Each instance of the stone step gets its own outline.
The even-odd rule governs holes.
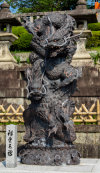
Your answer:
[[[20,71],[14,70],[0,70],[0,79],[20,79]]]
[[[0,89],[3,88],[25,88],[26,86],[26,82],[24,80],[16,79],[0,79]]]
[[[71,96],[74,97],[78,96],[77,97],[79,96],[86,97],[95,97],[93,96],[98,97],[100,97],[100,87],[98,86],[99,87],[95,86],[97,87],[94,86],[92,87],[78,87],[80,92],[77,91]]]
[[[100,78],[96,77],[90,77],[92,78],[86,77],[88,78],[84,77],[86,78],[82,78],[77,81],[77,85],[80,87],[91,87],[89,88],[94,87],[99,87],[100,85]]]
[[[29,165],[21,164],[19,160],[17,163],[17,167],[13,168],[6,168],[6,161],[1,162],[0,165],[0,173],[69,173],[67,172],[72,173],[92,173],[90,172],[95,173],[100,173],[100,159],[81,159],[81,163],[78,165],[70,165],[54,166],[45,166],[33,165]]]
[[[13,88],[15,89],[11,88],[1,88],[0,91],[0,97],[5,98],[5,97],[8,98],[22,98],[26,97],[27,94],[25,89],[23,88]]]
[[[89,77],[89,78],[93,77],[97,77],[98,78],[99,77],[100,79],[100,73],[98,69],[94,67],[92,67],[84,66],[82,72],[83,70],[82,74],[82,78],[87,77],[85,78]]]
[[[12,55],[18,57],[16,58],[20,57],[20,62],[26,62],[28,57],[29,57],[29,56],[31,52],[26,52],[28,53],[12,53]]]

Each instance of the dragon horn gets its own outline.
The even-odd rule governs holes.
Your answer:
[[[53,44],[49,45],[51,44],[48,44],[48,40],[46,45],[43,45],[43,47],[47,47],[47,45],[52,46],[60,47],[64,46],[67,42],[67,40],[73,38],[78,37],[84,32],[85,28],[84,28],[82,32],[79,34],[69,37],[65,38],[67,37],[64,37],[65,42],[61,45]]]
[[[75,35],[71,37],[67,37],[70,38],[79,36],[84,32],[85,28],[84,28],[82,32],[79,34]]]

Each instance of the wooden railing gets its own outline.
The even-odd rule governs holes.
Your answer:
[[[76,106],[75,108],[75,112],[73,113],[73,117],[71,118],[76,124],[76,122],[79,123],[83,124],[88,122],[89,123],[98,123],[96,124],[100,125],[100,104],[98,99],[96,104],[94,103],[89,110],[86,108],[85,104],[82,104],[80,108],[79,107],[79,111]],[[0,122],[4,123],[5,122],[22,122],[22,123],[24,122],[23,118],[23,114],[24,110],[25,110],[23,106],[21,104],[17,109],[16,111],[12,105],[10,105],[6,111],[3,106],[4,105],[0,105]],[[94,113],[93,110],[95,107],[96,111]]]

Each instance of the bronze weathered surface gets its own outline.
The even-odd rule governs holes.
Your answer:
[[[32,47],[35,52],[32,52],[29,57],[33,68],[29,68],[26,70],[27,88],[27,97],[32,101],[28,108],[24,111],[23,115],[25,123],[25,131],[24,140],[29,143],[25,145],[25,149],[21,151],[19,155],[21,159],[22,163],[28,164],[51,165],[72,164],[79,164],[80,160],[80,154],[75,148],[73,142],[76,138],[73,121],[70,119],[74,111],[74,103],[70,100],[70,96],[76,91],[77,87],[77,79],[82,76],[82,68],[75,68],[70,65],[74,52],[75,54],[76,46],[75,42],[79,37],[79,35],[73,37],[73,32],[75,25],[75,19],[68,15],[55,13],[56,14],[50,14],[41,18],[35,20],[34,23],[29,22],[27,18],[23,18],[24,26],[33,36],[31,44]]]

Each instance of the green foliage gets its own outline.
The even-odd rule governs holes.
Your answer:
[[[92,31],[92,34],[93,36],[89,38],[86,44],[87,49],[89,47],[95,47],[100,46],[100,31]]]
[[[25,28],[23,27],[17,26],[19,27],[12,27],[12,33],[16,35],[18,38],[18,40],[15,40],[13,43],[10,48],[10,51],[20,50],[23,51],[23,50],[27,51],[31,51],[31,48],[30,43],[32,39],[33,36],[27,32]]]
[[[100,51],[100,46],[96,47],[90,47],[85,49],[88,51],[93,51],[91,50],[96,51]]]
[[[14,9],[18,8],[17,14],[18,13],[22,13],[37,12],[52,11],[61,11],[75,9],[78,0],[62,0],[64,1],[60,0],[37,0],[39,1],[35,0],[26,0],[28,1],[20,0],[21,1],[15,0],[4,0]],[[90,0],[92,1],[86,0],[84,1],[87,1],[87,7],[88,9],[92,9],[94,8],[94,4],[95,0]],[[3,2],[3,0],[0,0],[0,2],[4,3]]]
[[[97,119],[97,115],[93,115],[93,117],[92,115],[93,119]]]
[[[86,122],[83,124],[87,125],[91,125],[93,123],[89,122]]]
[[[93,60],[94,60],[94,64],[97,64],[97,61],[100,60],[100,52],[97,52],[97,54],[92,53],[90,54]]]
[[[2,111],[2,113],[7,113],[7,111]]]
[[[17,125],[24,125],[24,123],[20,122],[14,122],[8,121],[10,122],[0,123],[0,125],[8,125],[12,124]]]
[[[30,63],[29,56],[26,60],[28,64]]]
[[[10,52],[14,54],[17,53],[27,53],[27,52],[31,53],[31,51],[26,51],[22,50],[24,51],[18,50],[14,50],[16,51],[12,51]]]
[[[16,0],[6,0],[7,3],[14,9],[18,8],[18,9],[17,13],[21,13],[38,12],[57,11],[61,11],[75,9],[76,5],[78,0],[62,0],[64,1],[60,0],[37,0],[39,1],[35,0],[29,0],[25,1],[21,0],[20,1]],[[0,2],[3,2],[3,0],[0,0]]]
[[[14,26],[12,28],[12,33],[16,35],[18,37],[22,36],[21,35],[21,34],[28,33],[24,27],[22,26],[16,26],[18,27]]]
[[[20,56],[16,57],[15,55],[14,57],[18,64],[20,63]]]
[[[99,31],[100,29],[100,23],[89,23],[88,25],[88,29],[92,31]]]
[[[93,36],[98,37],[100,37],[100,31],[92,31]]]
[[[81,125],[81,122],[74,122],[75,125]],[[80,116],[77,116],[76,120],[77,119],[81,119]],[[73,117],[72,119],[74,119]]]
[[[96,47],[100,45],[100,42],[99,37],[92,36],[94,37],[90,37],[87,42],[86,45],[87,48],[92,47]]]
[[[6,31],[6,28],[4,28],[4,31]]]
[[[83,124],[88,125],[97,125],[97,122],[91,123],[93,122],[86,122]],[[81,122],[74,122],[75,125],[81,125]],[[93,117],[92,115],[93,119],[97,119],[97,115],[93,115]],[[79,115],[76,119],[81,119]]]
[[[97,125],[97,122],[92,123],[90,122],[86,122],[85,125]],[[97,115],[93,115],[93,117],[92,115],[93,119],[97,119]]]
[[[74,122],[75,125],[81,125],[81,122]]]
[[[87,48],[90,47],[95,47],[100,46],[100,23],[92,23],[88,24],[88,29],[92,31],[92,33],[93,37],[90,37],[87,42],[86,46]]]
[[[83,124],[88,125],[97,125],[97,122],[91,123],[92,122],[87,122]]]

